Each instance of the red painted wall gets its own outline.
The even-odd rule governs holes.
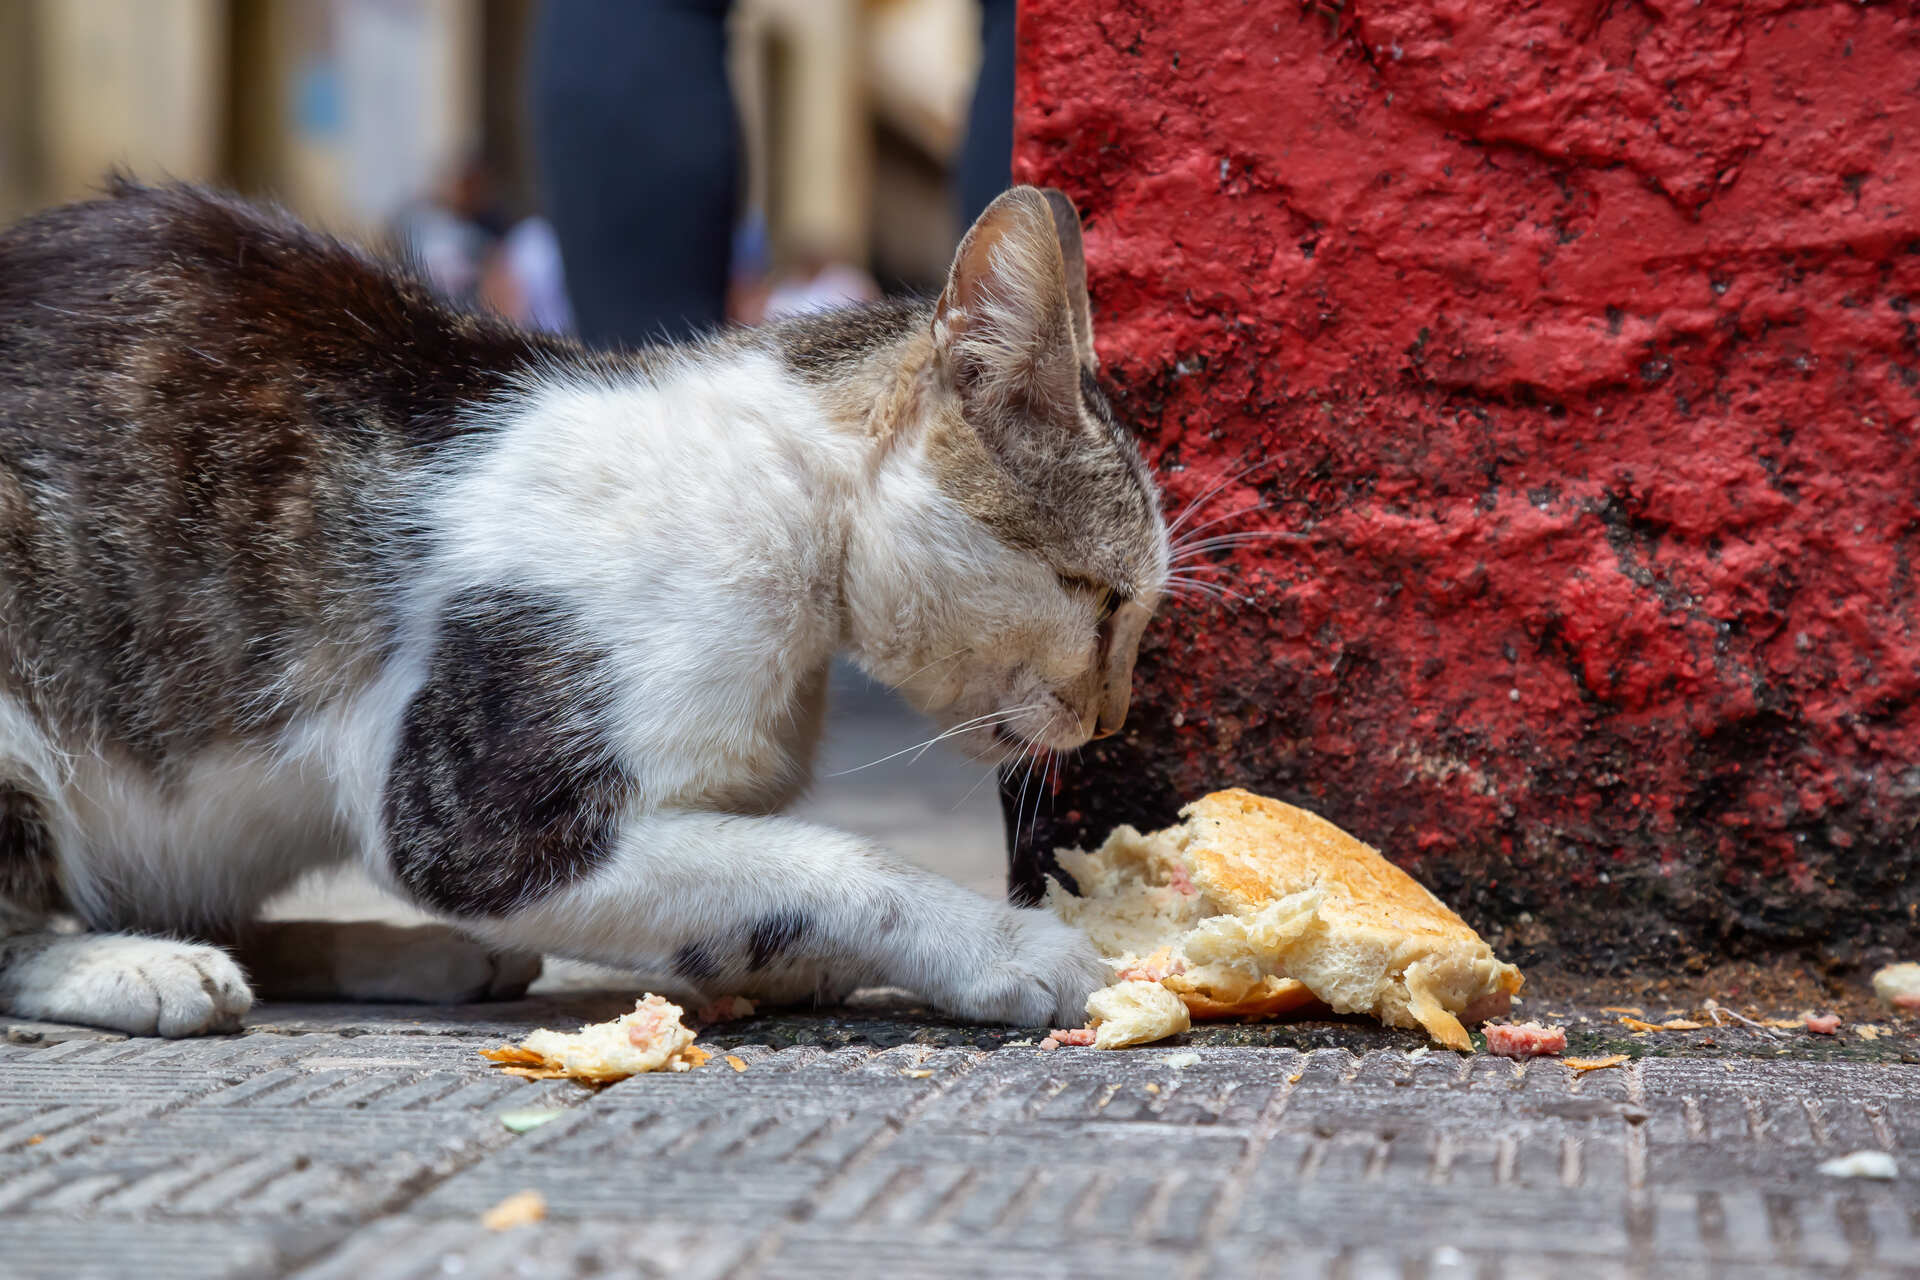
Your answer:
[[[1252,597],[1240,606],[1171,605],[1150,634],[1128,733],[1071,761],[1021,831],[1015,878],[1031,880],[1037,851],[1125,820],[1157,822],[1207,788],[1242,783],[1315,808],[1389,851],[1511,948],[1600,963],[1799,943],[1844,963],[1914,939],[1920,900],[1920,608],[1920,24],[1911,5],[1658,0],[1348,0],[1343,4],[1022,0],[1017,177],[1064,188],[1084,211],[1099,353],[1176,511],[1252,459],[1268,464],[1229,484],[1183,527],[1266,504],[1205,534],[1266,528],[1296,535],[1202,555],[1206,578]]]

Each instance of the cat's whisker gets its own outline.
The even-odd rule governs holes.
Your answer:
[[[1035,758],[1040,767],[1039,786],[1035,793],[1033,810],[1027,821],[1027,836],[1030,840],[1037,832],[1038,813],[1044,796],[1051,801],[1059,754],[1049,747],[1040,744]],[[1054,723],[1064,712],[1064,708],[1056,706],[1043,727],[1041,743],[1046,733],[1050,732]],[[1019,824],[1017,812],[1016,817],[1016,840],[1018,840]]]
[[[921,756],[934,745],[953,733],[964,730],[976,730],[990,726],[979,723],[969,723],[921,744],[909,763],[917,763]],[[1004,723],[1021,715],[1039,709],[1041,704],[1036,703],[995,713],[989,715],[1001,715],[1003,719],[994,723]]]
[[[1170,593],[1184,593],[1186,598],[1201,596],[1212,598],[1219,598],[1232,594],[1229,590],[1217,583],[1196,579],[1183,579],[1176,581],[1168,579],[1168,589]]]
[[[1190,562],[1210,552],[1237,546],[1277,540],[1296,541],[1310,541],[1310,535],[1288,530],[1256,530],[1215,536],[1183,547],[1169,560],[1169,567],[1176,567]]]
[[[1237,470],[1220,481],[1197,498],[1191,501],[1167,528],[1169,538],[1189,519],[1199,512],[1204,504],[1231,485],[1259,468],[1276,460],[1270,457],[1259,459]]]
[[[1168,594],[1187,600],[1205,600],[1212,603],[1232,602],[1241,604],[1252,603],[1252,597],[1234,591],[1217,583],[1185,577],[1169,577]]]
[[[913,752],[922,752],[933,745],[948,738],[967,731],[984,727],[988,724],[1013,719],[1037,709],[1037,704],[991,712],[956,725],[931,738],[908,746],[862,765],[830,773],[827,777],[839,777],[864,770]]]
[[[1257,512],[1276,509],[1278,503],[1263,501],[1211,519],[1188,530],[1180,539],[1174,540],[1169,544],[1175,553],[1192,544],[1198,535],[1208,529]]]
[[[1024,812],[1025,800],[1038,744],[1030,742],[1021,755],[1027,761],[1022,772],[1020,789],[1016,799],[1016,808],[1014,818],[1014,840],[1016,848],[1020,842],[1021,819]]]
[[[997,764],[988,769],[949,810],[950,814],[964,806],[986,781],[1000,777],[1001,766]]]
[[[948,662],[967,653],[971,652],[971,645],[957,650],[945,657],[933,660],[898,680],[891,682],[896,685],[903,685],[935,666]]]

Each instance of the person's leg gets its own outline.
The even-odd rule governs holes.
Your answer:
[[[614,345],[688,336],[724,323],[731,240],[737,209],[739,150],[737,117],[725,70],[727,0],[548,0],[541,9],[532,52],[531,115],[546,210],[560,242],[564,271],[578,331],[591,344]]]
[[[1009,186],[1013,136],[1016,0],[982,0],[982,61],[969,114],[967,132],[959,158],[958,185],[960,227],[970,227],[989,203]]]

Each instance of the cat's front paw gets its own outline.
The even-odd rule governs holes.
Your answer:
[[[157,1035],[172,1038],[235,1030],[254,999],[244,974],[228,953],[216,947],[161,939],[120,935],[80,935],[58,938],[7,975],[12,989],[6,1003],[18,1015],[99,1026],[139,1035]]]
[[[996,928],[991,962],[980,972],[972,974],[945,998],[935,997],[949,1012],[975,1020],[1029,1027],[1083,1025],[1088,995],[1111,982],[1111,972],[1084,933],[1066,924],[1045,909],[1006,908]]]

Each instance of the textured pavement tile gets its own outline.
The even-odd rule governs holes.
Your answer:
[[[736,1049],[746,1068],[639,1077],[602,1090],[505,1077],[476,1056],[530,1016],[510,1005],[472,1031],[448,1015],[408,1010],[262,1014],[275,1032],[193,1041],[51,1039],[0,1045],[0,1276],[309,1276],[353,1280],[456,1275],[771,1277],[830,1275],[1492,1277],[1920,1276],[1920,1067],[1743,1059],[1651,1059],[1582,1077],[1560,1064],[1383,1051],[1201,1048],[1197,1064],[1173,1067],[1164,1048],[1115,1053],[897,1045]],[[1820,1160],[1862,1147],[1892,1148],[1907,1167],[1897,1182],[1836,1181],[1816,1173]],[[485,1209],[527,1188],[546,1197],[545,1222],[498,1234],[479,1225]],[[550,1122],[516,1136],[501,1112],[555,1109]],[[541,1005],[563,1027],[581,1004]]]

